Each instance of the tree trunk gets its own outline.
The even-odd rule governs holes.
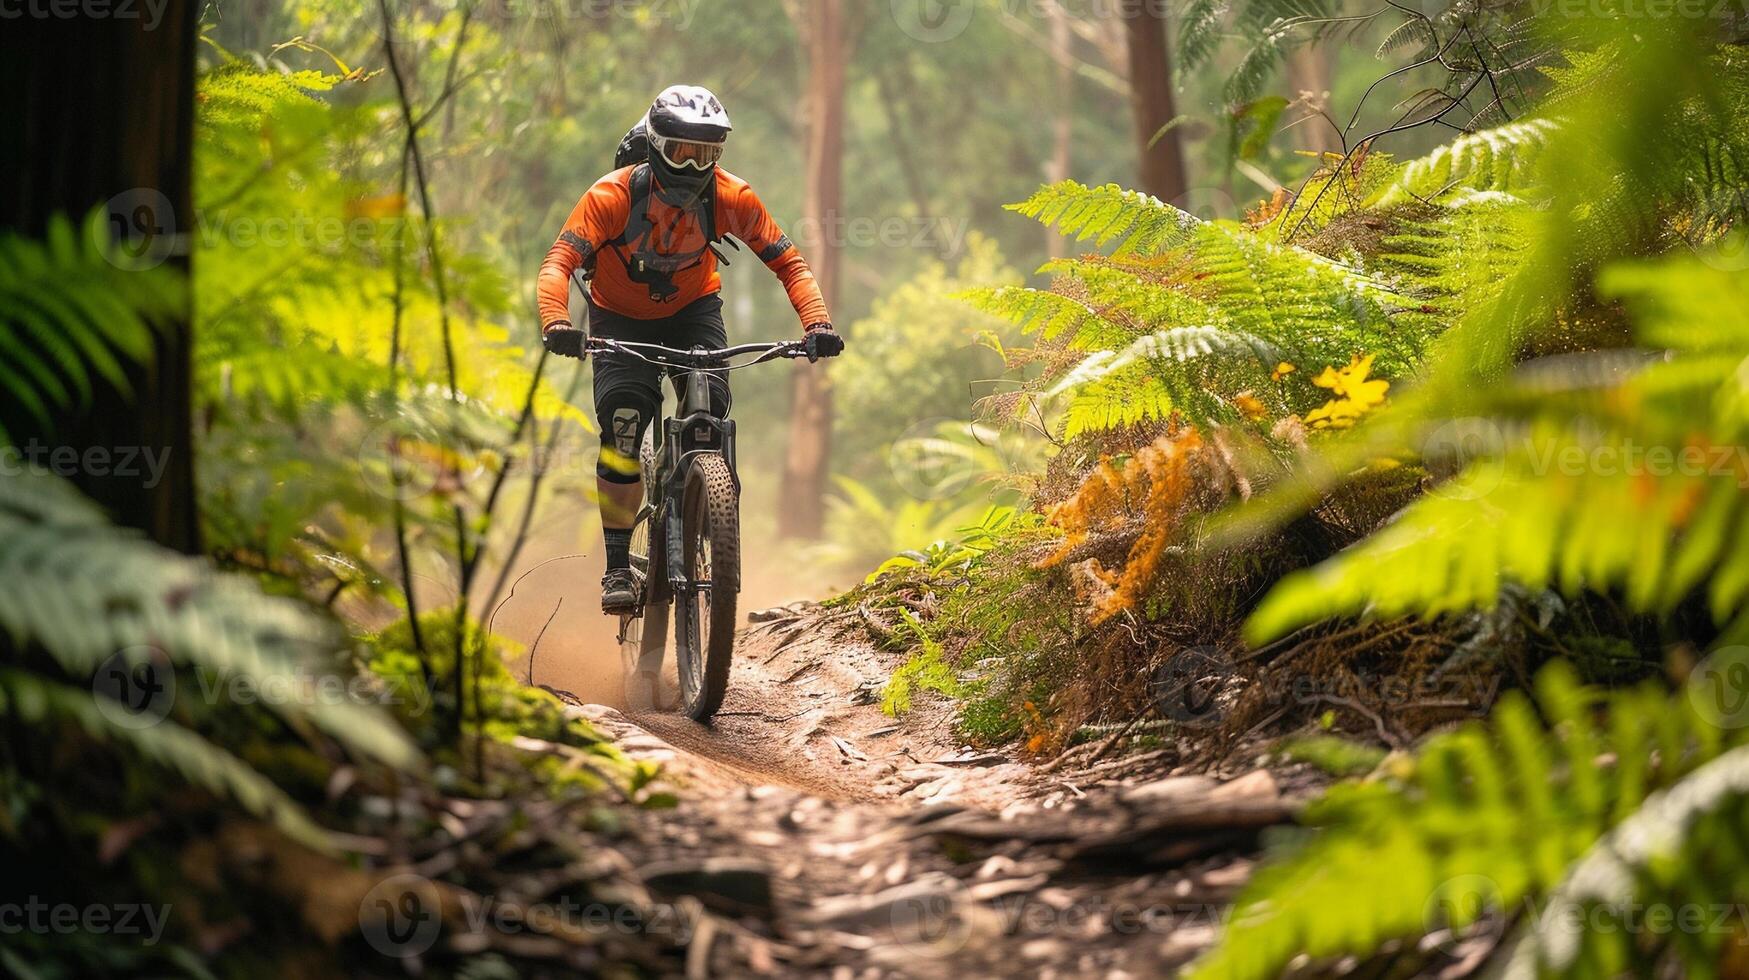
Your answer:
[[[1188,188],[1180,135],[1177,128],[1160,135],[1162,129],[1177,116],[1172,86],[1172,77],[1162,0],[1126,0],[1120,9],[1127,33],[1132,106],[1139,151],[1141,185],[1146,192],[1166,201],[1182,201]]]
[[[809,64],[805,109],[807,122],[806,175],[803,219],[806,226],[820,233],[808,257],[828,303],[835,297],[840,268],[839,244],[831,231],[842,210],[846,71],[852,48],[843,0],[810,0],[798,15],[797,25]],[[822,533],[833,406],[828,374],[823,364],[801,365],[793,373],[790,428],[778,522],[779,535],[788,538],[816,538]]]
[[[1313,41],[1292,50],[1286,61],[1288,99],[1299,103],[1297,110],[1289,110],[1288,117],[1293,124],[1293,141],[1297,149],[1315,152],[1338,150],[1340,143],[1334,130],[1318,113],[1327,109],[1331,85],[1331,65],[1328,50],[1319,42]]]
[[[1073,55],[1070,17],[1061,0],[1056,0],[1049,5],[1052,53],[1056,64],[1058,99],[1053,127],[1053,153],[1047,164],[1047,182],[1054,184],[1069,179],[1072,175],[1073,128],[1075,97],[1075,73],[1072,61]],[[1048,255],[1054,259],[1063,257],[1067,250],[1067,239],[1053,228],[1047,227],[1045,233]]]
[[[192,231],[191,167],[198,4],[191,0],[164,0],[163,7],[143,3],[107,18],[20,17],[6,22],[6,57],[0,60],[0,82],[12,105],[0,118],[0,220],[0,227],[40,236],[52,214],[62,213],[77,222],[100,204],[112,210],[110,228],[155,234]],[[197,552],[200,540],[194,479],[191,388],[192,298],[168,326],[150,363],[127,367],[132,393],[120,392],[96,377],[91,401],[66,412],[52,429],[7,415],[7,429],[18,442],[84,450],[103,446],[111,454],[150,452],[167,461],[159,479],[136,475],[81,472],[73,481],[123,524],[141,529],[157,542],[187,552]],[[180,247],[168,261],[186,272],[189,256]]]

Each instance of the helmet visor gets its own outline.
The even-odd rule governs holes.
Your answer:
[[[705,171],[717,164],[723,154],[724,144],[659,137],[652,133],[651,140],[652,144],[669,164],[677,169],[688,168],[699,171]]]

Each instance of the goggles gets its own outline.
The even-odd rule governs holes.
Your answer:
[[[663,138],[652,133],[650,137],[652,144],[667,163],[676,168],[688,168],[699,171],[705,171],[715,166],[722,156],[726,144],[685,140],[674,138]]]

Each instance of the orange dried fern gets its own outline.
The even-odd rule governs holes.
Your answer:
[[[1061,545],[1037,564],[1040,569],[1060,566],[1095,533],[1119,530],[1141,520],[1141,532],[1130,548],[1121,571],[1106,570],[1096,558],[1077,566],[1077,588],[1091,599],[1091,619],[1096,625],[1135,607],[1154,580],[1184,512],[1194,484],[1192,467],[1206,448],[1202,436],[1193,427],[1174,430],[1138,450],[1120,469],[1109,457],[1102,460],[1072,496],[1049,509],[1048,522],[1065,532]]]

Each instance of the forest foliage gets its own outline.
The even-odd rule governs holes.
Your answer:
[[[1735,719],[1725,709],[1749,614],[1744,458],[1744,161],[1749,160],[1749,65],[1725,24],[1641,23],[1604,16],[1532,27],[1465,22],[1501,49],[1535,43],[1549,53],[1515,104],[1422,156],[1394,159],[1385,139],[1326,155],[1316,174],[1238,219],[1205,220],[1118,185],[1053,184],[1012,207],[1091,250],[1041,267],[1049,286],[998,285],[964,293],[976,309],[1011,320],[1033,343],[1004,352],[1021,381],[982,402],[985,419],[1049,433],[1050,461],[1026,486],[1053,536],[1024,532],[947,571],[892,566],[855,601],[932,615],[910,629],[918,670],[958,700],[966,735],[1061,752],[1082,724],[1156,711],[1184,721],[1145,679],[1178,676],[1174,657],[1225,663],[1226,704],[1255,705],[1242,679],[1278,658],[1336,679],[1396,674],[1419,682],[1483,671],[1524,678],[1543,664],[1534,699],[1513,692],[1474,721],[1329,792],[1248,888],[1220,947],[1189,971],[1193,977],[1269,977],[1343,963],[1425,969],[1481,948],[1519,976],[1718,975],[1732,958],[1729,930],[1650,937],[1607,928],[1626,909],[1742,896],[1743,863],[1717,850],[1741,804]],[[1357,738],[1436,726],[1459,716],[1335,699],[1327,714],[1288,704],[1257,724],[1351,727]],[[1453,84],[1505,80],[1460,63]]]
[[[1591,925],[1635,904],[1744,898],[1745,721],[1722,697],[1749,669],[1749,261],[1749,72],[1737,19],[1532,18],[1519,4],[1460,5],[1393,26],[1318,3],[1197,3],[1182,11],[1179,50],[1219,108],[1183,122],[1223,196],[1268,187],[1254,207],[1204,215],[1122,186],[1110,66],[1078,65],[1069,93],[1014,23],[984,17],[944,62],[876,19],[855,55],[866,74],[856,134],[866,163],[848,204],[940,230],[942,218],[976,223],[961,254],[853,253],[849,333],[833,535],[808,557],[870,578],[847,597],[884,644],[910,655],[882,691],[882,709],[900,715],[925,696],[955,698],[964,735],[1046,756],[1085,743],[1085,730],[1168,708],[1153,681],[1196,659],[1354,676],[1509,676],[1515,688],[1497,702],[1384,711],[1334,700],[1273,715],[1241,688],[1225,701],[1240,731],[1380,739],[1396,752],[1351,751],[1360,778],[1331,788],[1242,894],[1224,941],[1191,975],[1262,978],[1309,966],[1421,969],[1484,948],[1509,976],[1731,975],[1733,932],[1636,939]],[[597,802],[666,806],[653,776],[505,666],[515,646],[483,625],[540,507],[586,482],[544,461],[590,435],[579,368],[554,366],[533,346],[525,267],[655,86],[657,66],[624,41],[667,45],[731,81],[796,72],[790,21],[711,7],[699,32],[647,24],[586,33],[581,57],[534,19],[491,24],[461,5],[381,23],[365,4],[207,25],[196,93],[194,279],[110,249],[101,223],[68,214],[39,240],[0,236],[0,388],[41,425],[82,409],[96,384],[122,385],[168,321],[190,311],[204,557],[173,554],[116,525],[65,482],[40,474],[0,474],[1,832],[12,845],[70,854],[64,879],[201,891],[184,873],[215,826],[261,821],[335,876],[382,858],[363,839],[455,841],[455,816],[526,795],[576,806],[567,841],[611,826]],[[1344,149],[1303,161],[1286,148],[1282,119],[1324,120],[1329,104],[1262,93],[1295,48],[1369,33],[1418,72],[1400,124],[1329,121]],[[794,172],[791,107],[757,86],[747,94],[746,170],[761,176]],[[188,937],[119,964],[102,951],[29,949],[72,973],[199,966],[208,953]],[[1047,161],[1021,134],[1057,98],[1069,108],[1068,178],[1032,190]],[[195,694],[237,686],[305,692],[329,683],[367,697],[244,702]],[[782,300],[739,270],[749,324],[774,322]],[[280,897],[242,913],[296,932],[308,910]],[[576,853],[545,839],[536,870],[580,873]],[[530,824],[512,805],[493,826],[510,848]],[[963,78],[1005,79],[994,102],[965,99]],[[1349,69],[1360,120],[1378,71]],[[752,388],[750,420],[776,420],[779,399]],[[779,211],[797,211],[798,182],[773,179]],[[990,168],[991,148],[1018,142],[1018,164]],[[516,753],[519,738],[555,747],[534,762]],[[196,803],[163,809],[170,787]]]

